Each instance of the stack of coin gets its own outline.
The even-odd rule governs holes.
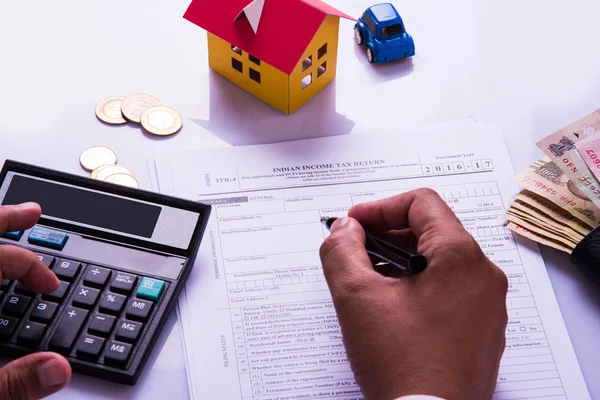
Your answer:
[[[139,93],[128,96],[114,96],[108,97],[100,101],[96,106],[96,115],[98,119],[108,124],[116,125],[125,124],[129,122],[140,124],[144,130],[151,134],[159,136],[168,136],[177,133],[182,127],[183,123],[181,115],[175,110],[169,107],[162,105],[158,99],[148,94]]]
[[[117,155],[115,151],[107,147],[101,146],[95,146],[87,149],[80,154],[80,163],[83,168],[91,173],[91,178],[103,181],[130,187],[139,188],[138,182],[130,170],[124,167],[117,165]]]

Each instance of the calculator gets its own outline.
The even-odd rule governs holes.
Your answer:
[[[35,293],[16,281],[2,280],[0,288],[0,355],[14,358],[40,351],[52,351],[64,355],[70,362],[73,372],[89,375],[128,385],[135,384],[193,266],[211,211],[209,205],[100,181],[7,159],[0,174],[0,205],[10,205],[34,201],[41,205],[42,215],[35,227],[23,231],[3,233],[0,237],[0,245],[17,245],[32,251],[60,279],[60,287],[55,292],[46,294]]]

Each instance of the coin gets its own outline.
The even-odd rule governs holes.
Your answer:
[[[115,164],[105,164],[98,167],[91,172],[91,177],[92,179],[96,179],[97,174],[103,169],[109,167],[109,166],[113,166]]]
[[[183,124],[181,115],[178,112],[171,108],[166,106],[154,106],[144,111],[141,117],[141,123],[144,129],[150,133],[156,135],[164,136],[171,135],[177,132],[181,129]]]
[[[103,181],[125,186],[136,188],[140,187],[137,181],[132,175],[123,173],[119,173],[108,176]]]
[[[125,99],[125,96],[112,96],[106,98],[102,100],[96,105],[96,109],[95,111],[97,118],[106,123],[115,125],[128,123],[123,117],[121,109],[122,100]]]
[[[100,180],[104,180],[111,175],[118,174],[127,174],[133,176],[132,172],[128,169],[124,167],[116,165],[109,165],[104,167],[104,166],[99,168],[97,173],[94,179]]]
[[[80,162],[83,168],[89,171],[93,171],[100,166],[107,164],[116,164],[117,160],[117,154],[112,149],[102,146],[95,146],[85,150],[80,156]]]
[[[146,94],[135,94],[128,96],[122,100],[121,111],[124,117],[128,120],[133,122],[140,123],[140,118],[143,112],[147,109],[154,106],[160,105],[160,101],[154,97],[150,95]]]

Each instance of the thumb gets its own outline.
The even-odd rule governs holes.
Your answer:
[[[71,367],[67,360],[63,357],[57,354],[49,352],[39,352],[21,358],[11,362],[0,369],[0,392],[2,399],[13,400],[35,400],[43,398],[52,394],[65,387],[71,379]]]
[[[342,218],[335,221],[331,228],[331,235],[321,244],[320,255],[324,273],[334,299],[351,295],[363,290],[372,290],[374,285],[379,284],[384,277],[374,270],[372,262],[365,248],[365,233],[361,225],[354,218]]]

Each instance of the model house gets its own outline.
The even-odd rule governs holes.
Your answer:
[[[294,112],[318,93],[336,76],[339,27],[339,18],[355,19],[318,0],[193,0],[183,17],[207,31],[208,41],[209,66],[214,70],[241,88],[286,114]]]

